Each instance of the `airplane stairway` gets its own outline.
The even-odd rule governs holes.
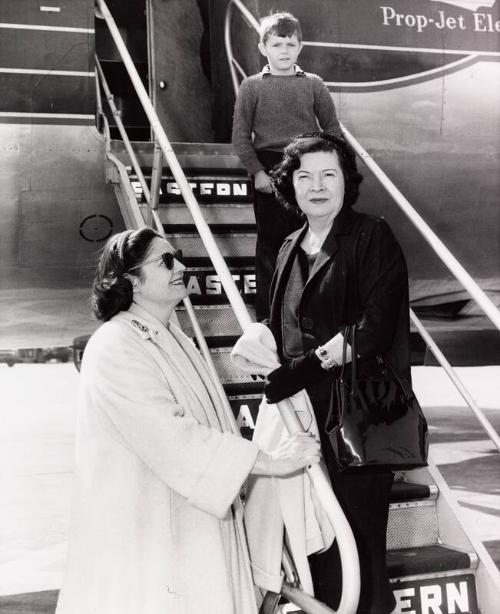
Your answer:
[[[397,612],[412,614],[468,614],[494,612],[487,608],[479,610],[476,594],[483,590],[483,581],[478,573],[478,555],[436,484],[435,469],[430,468],[397,475],[392,492],[387,537],[387,563],[398,606]],[[229,353],[241,331],[174,180],[165,167],[162,174],[159,213],[167,237],[175,247],[182,250],[186,267],[186,281],[194,309],[243,436],[251,437],[262,391],[262,383],[238,371],[231,363]],[[255,233],[250,182],[228,144],[173,144],[175,152],[252,316],[254,316],[255,280],[253,257],[255,246]],[[142,198],[140,185],[131,168],[127,167],[130,185],[126,185],[117,168],[120,164],[126,167],[130,162],[121,141],[112,141],[108,177],[114,182],[118,199],[121,204],[132,194],[141,205]],[[133,143],[134,150],[148,184],[153,163],[153,143]],[[189,336],[195,337],[186,309],[181,305],[176,311],[181,326]],[[147,219],[147,207],[142,203],[143,216]]]

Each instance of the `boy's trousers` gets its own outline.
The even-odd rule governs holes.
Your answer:
[[[275,199],[274,195],[258,191],[254,188],[253,192],[254,208],[257,230],[257,235],[255,259],[256,283],[256,315],[257,321],[261,321],[269,317],[270,299],[269,294],[271,282],[275,267],[278,252],[285,238],[292,232],[301,227],[305,223],[298,216],[287,210]],[[256,152],[267,173],[282,160],[282,152],[268,151]]]

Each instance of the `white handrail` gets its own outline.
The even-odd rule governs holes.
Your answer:
[[[468,405],[472,410],[492,441],[500,453],[500,437],[460,379],[453,368],[423,325],[417,315],[410,308],[410,316],[413,323],[424,340],[457,389]]]
[[[436,253],[447,267],[470,294],[496,327],[500,330],[500,311],[469,274],[445,245],[417,212],[406,198],[377,164],[369,154],[345,127],[341,123],[341,128],[346,138],[363,162],[372,172],[402,210],[418,229]]]
[[[105,20],[154,133],[163,152],[196,226],[202,240],[242,329],[245,330],[252,322],[245,305],[224,259],[221,254],[190,187],[138,73],[109,10],[104,0],[95,0],[100,15]],[[359,561],[353,533],[327,480],[317,464],[307,470],[319,499],[334,528],[341,557],[343,573],[343,591],[338,614],[354,614],[359,600],[360,585],[359,570]],[[303,431],[303,427],[290,402],[286,400],[277,404],[289,433]]]

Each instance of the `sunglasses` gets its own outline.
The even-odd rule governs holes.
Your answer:
[[[174,260],[181,261],[182,259],[182,250],[176,250],[173,252],[166,252],[152,259],[143,262],[130,268],[129,271],[132,271],[150,263],[160,260],[165,264],[165,266],[168,270],[172,270],[174,266]]]

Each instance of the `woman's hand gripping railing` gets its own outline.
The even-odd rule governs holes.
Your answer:
[[[242,298],[193,194],[186,177],[178,161],[124,42],[104,0],[96,0],[98,14],[105,20],[154,133],[196,225],[197,229],[243,331],[252,323]],[[359,561],[352,531],[326,479],[317,466],[313,466],[308,472],[320,502],[334,527],[341,557],[344,585],[338,614],[354,614],[359,600]],[[286,427],[291,434],[303,430],[302,426],[289,401],[284,401],[279,404],[279,409]]]

